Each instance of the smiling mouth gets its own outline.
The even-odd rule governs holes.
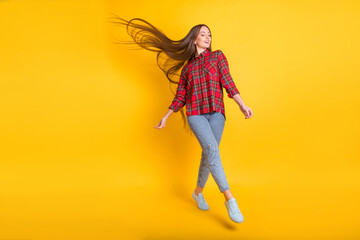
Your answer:
[[[211,42],[205,41],[206,44],[209,44]]]

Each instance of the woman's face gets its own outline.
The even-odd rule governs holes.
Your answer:
[[[210,47],[211,43],[211,34],[209,30],[206,26],[202,26],[197,37],[195,41],[197,47],[200,48],[205,49]]]

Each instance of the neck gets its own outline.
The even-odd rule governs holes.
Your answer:
[[[197,48],[197,52],[196,56],[199,56],[202,52],[206,50],[206,47],[205,49],[201,48]]]

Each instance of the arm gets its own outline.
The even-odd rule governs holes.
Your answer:
[[[245,119],[249,118],[253,116],[252,110],[248,107],[246,106],[244,102],[240,96],[240,94],[235,94],[233,97],[233,98],[237,104],[238,104],[240,109],[245,116]]]
[[[230,73],[228,62],[226,57],[224,53],[220,50],[218,50],[218,67],[220,74],[220,81],[222,85],[225,89],[228,94],[228,97],[232,99],[235,94],[239,94],[239,92],[234,82]]]
[[[220,79],[221,83],[226,90],[227,94],[228,92],[228,97],[234,99],[234,100],[238,105],[240,109],[245,116],[245,119],[249,118],[253,116],[252,110],[248,107],[247,107],[242,99],[238,90],[230,74],[228,62],[225,55],[224,54],[221,50],[219,50],[218,61],[218,65],[220,72]]]
[[[185,105],[186,100],[187,86],[187,79],[185,67],[183,67],[180,77],[177,89],[176,94],[171,104],[168,108],[172,110],[174,111],[172,112],[176,112]]]
[[[187,77],[185,73],[185,67],[183,67],[180,78],[175,97],[174,98],[171,104],[168,108],[169,108],[168,112],[165,115],[160,121],[157,126],[153,127],[159,129],[160,129],[166,126],[166,122],[168,118],[171,114],[180,110],[185,104],[186,97],[187,83]]]
[[[233,98],[235,102],[239,105],[240,108],[245,108],[246,106],[243,100],[240,95],[241,94],[236,94],[231,98]]]
[[[170,108],[163,118],[168,119],[169,116],[173,113],[175,112],[171,109]]]

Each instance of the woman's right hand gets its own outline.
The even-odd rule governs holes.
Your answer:
[[[165,117],[161,119],[158,125],[153,128],[155,128],[160,129],[166,126],[166,122],[167,118],[166,119]]]

